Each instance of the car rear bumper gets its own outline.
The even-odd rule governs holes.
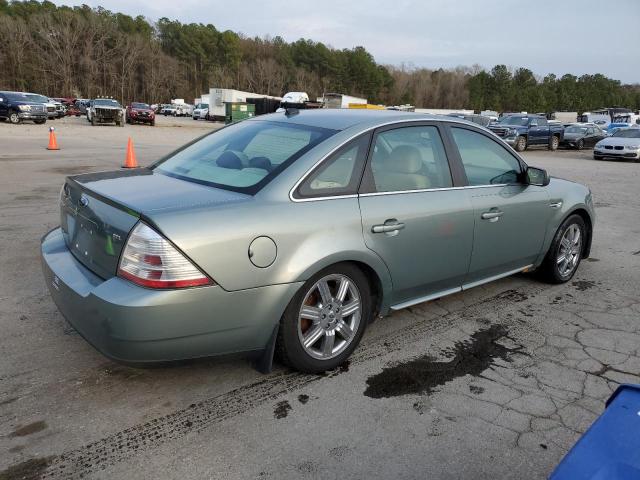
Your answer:
[[[155,290],[143,288],[116,276],[105,281],[94,274],[77,261],[65,244],[61,231],[58,227],[42,238],[41,255],[44,277],[54,302],[67,321],[91,344],[103,354],[115,360],[130,363],[147,363],[200,357],[264,349],[286,306],[301,284],[282,284],[231,292],[215,286],[173,290]]]

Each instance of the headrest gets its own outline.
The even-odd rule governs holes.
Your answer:
[[[240,158],[235,152],[231,151],[224,151],[216,161],[216,163],[219,167],[231,169],[238,169],[238,170],[243,168],[242,162]]]
[[[401,145],[394,148],[385,162],[386,169],[399,173],[412,174],[419,172],[422,167],[422,161],[420,152],[416,147],[409,145]]]
[[[270,172],[273,168],[272,164],[268,158],[263,156],[258,156],[260,157],[254,157],[250,159],[249,163],[249,167],[256,168],[258,168],[266,170]]]

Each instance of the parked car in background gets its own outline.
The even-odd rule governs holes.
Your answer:
[[[88,107],[90,103],[90,99],[76,99],[74,103],[74,104],[79,111],[80,111],[81,115],[86,115],[86,112]]]
[[[475,114],[468,114],[453,113],[446,115],[448,116],[463,119],[480,125],[486,127],[492,122],[491,118],[487,116]]]
[[[206,119],[208,112],[209,105],[205,103],[200,103],[195,106],[192,115],[193,120]]]
[[[96,98],[98,99],[91,100],[87,109],[87,120],[94,126],[101,123],[114,123],[119,126],[124,127],[125,123],[125,113],[123,108],[116,100],[109,98]]]
[[[24,92],[24,94],[29,100],[34,102],[44,104],[48,119],[54,119],[58,118],[58,105],[47,97],[39,94]]]
[[[178,117],[191,116],[193,115],[193,112],[194,106],[189,104],[178,104],[177,103],[176,108],[174,115]]]
[[[546,117],[540,115],[520,114],[511,114],[513,115],[504,116],[496,123],[489,124],[488,128],[519,152],[526,150],[529,146],[545,145],[551,150],[556,150],[563,138],[564,128],[561,124],[549,124]]]
[[[133,102],[126,106],[126,123],[145,123],[154,126],[155,124],[155,113],[149,104],[137,102]]]
[[[594,148],[594,159],[598,160],[603,159],[629,159],[639,163],[640,159],[640,128],[625,128],[617,131],[611,136],[605,138],[597,143]]]
[[[580,149],[593,147],[598,142],[607,136],[599,127],[592,125],[581,125],[578,124],[565,127],[563,139],[560,144],[561,147]]]
[[[44,124],[48,118],[45,105],[40,102],[35,102],[24,94],[20,92],[0,91],[0,121],[8,121],[13,124],[18,124],[25,120],[30,120],[37,124]]]
[[[184,147],[148,168],[67,177],[61,193],[61,226],[43,237],[41,247],[44,276],[55,303],[82,336],[108,356],[125,362],[150,362],[250,351],[260,355],[262,370],[268,370],[275,347],[284,362],[305,372],[321,372],[341,365],[356,348],[368,324],[378,316],[524,271],[538,270],[540,276],[555,284],[569,281],[590,250],[594,213],[591,191],[583,185],[549,176],[544,170],[531,167],[504,142],[479,125],[448,117],[404,112],[318,109],[266,115],[233,124]]]
[[[163,105],[163,106],[160,113],[165,116],[174,116],[176,115],[177,107],[174,105],[169,104],[167,105]]]

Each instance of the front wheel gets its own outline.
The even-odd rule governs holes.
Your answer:
[[[9,122],[12,124],[19,124],[20,122],[20,118],[18,114],[14,112],[12,112],[9,116]]]
[[[362,271],[353,265],[345,263],[329,267],[320,272],[307,281],[294,297],[287,308],[281,320],[277,344],[279,355],[284,363],[300,371],[310,373],[320,373],[337,367],[349,357],[360,341],[373,312],[370,286]]]
[[[580,139],[576,144],[576,148],[577,150],[581,150],[584,149],[584,140]]]
[[[578,215],[574,214],[567,218],[559,228],[555,235],[548,252],[539,271],[543,279],[551,283],[564,283],[570,280],[576,272],[581,260],[586,238],[586,226],[584,220]]]
[[[554,136],[551,137],[548,148],[549,150],[554,151],[558,149],[559,145],[559,137],[554,135]]]
[[[523,136],[519,136],[516,141],[515,145],[515,149],[517,152],[521,152],[527,149],[527,139]]]

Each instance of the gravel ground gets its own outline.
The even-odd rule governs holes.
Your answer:
[[[569,284],[551,287],[523,274],[393,314],[371,325],[348,366],[322,376],[301,375],[278,366],[272,374],[260,375],[242,358],[202,360],[149,369],[134,369],[108,361],[77,335],[56,310],[42,279],[39,261],[39,237],[58,224],[57,196],[65,175],[116,168],[123,162],[127,137],[133,138],[139,163],[146,164],[218,126],[213,123],[159,117],[157,126],[92,127],[82,118],[63,119],[41,126],[0,124],[0,436],[0,478],[196,479],[297,478],[416,478],[445,479],[544,478],[602,410],[606,399],[620,382],[640,383],[640,230],[640,164],[592,161],[590,152],[526,151],[526,161],[559,176],[588,184],[594,192],[598,216],[592,253]],[[46,151],[48,126],[55,125],[60,151]]]

